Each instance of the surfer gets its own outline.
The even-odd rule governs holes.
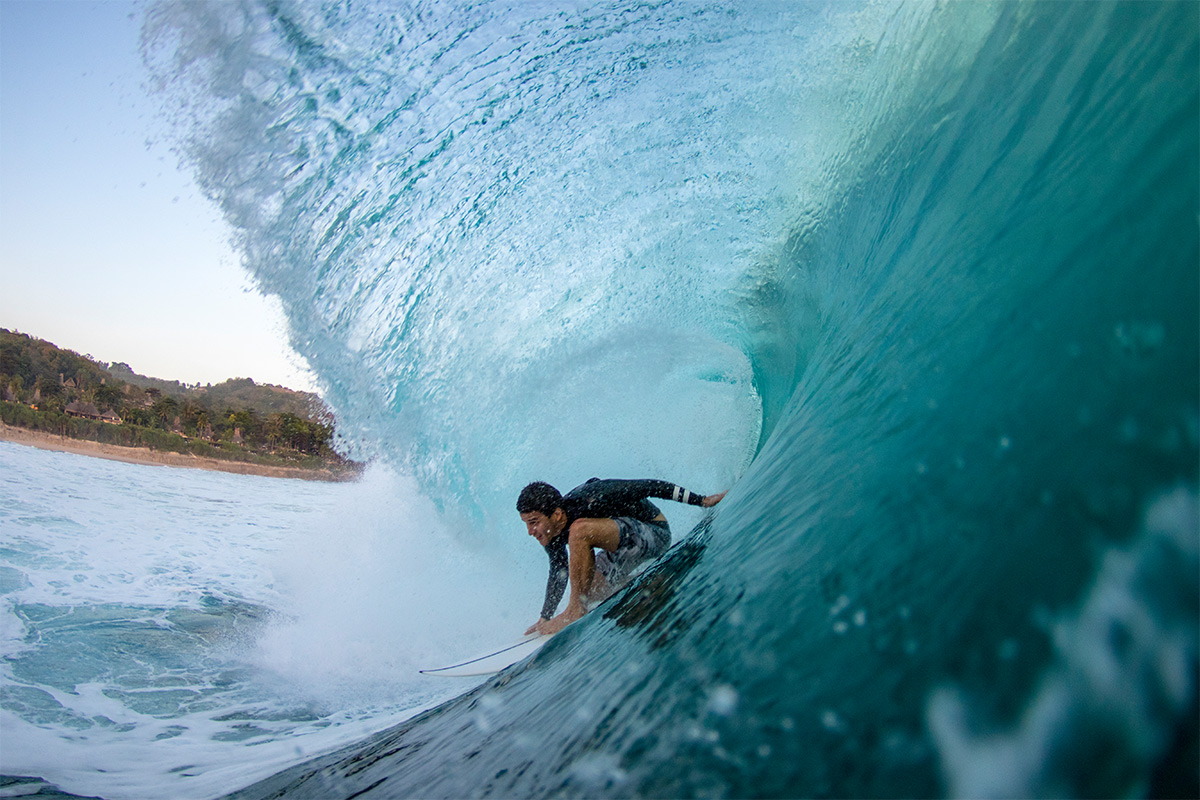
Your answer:
[[[726,493],[703,496],[663,480],[629,480],[593,478],[564,495],[547,483],[537,481],[526,486],[517,499],[517,509],[529,533],[544,547],[549,558],[550,570],[541,616],[525,633],[552,634],[586,614],[588,602],[603,599],[622,584],[637,566],[663,554],[670,546],[671,534],[665,515],[647,499],[653,497],[709,508],[719,503]],[[571,589],[567,606],[561,614],[554,615],[569,579]]]

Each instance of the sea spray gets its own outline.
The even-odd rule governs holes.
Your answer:
[[[126,464],[2,443],[0,449],[0,750],[4,774],[39,776],[60,789],[84,796],[208,798],[385,727],[461,690],[461,683],[423,678],[416,669],[452,660],[485,642],[504,642],[519,634],[537,613],[544,574],[513,551],[521,541],[485,540],[439,516],[412,483],[383,467],[372,467],[358,484],[325,484]]]
[[[419,682],[426,693],[438,686],[418,681],[417,670],[434,666],[491,643],[501,645],[519,636],[536,618],[545,571],[536,561],[536,545],[527,553],[512,545],[526,543],[514,538],[485,540],[448,522],[417,489],[414,482],[382,467],[373,467],[365,478],[348,490],[345,504],[305,521],[275,557],[274,572],[281,597],[268,629],[257,639],[254,660],[302,696],[316,697],[329,708],[397,705],[410,699]]]

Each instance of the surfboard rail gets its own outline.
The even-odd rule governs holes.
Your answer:
[[[535,633],[524,636],[518,641],[464,661],[442,667],[418,670],[421,674],[439,677],[477,677],[495,674],[530,655],[541,647],[552,636]]]

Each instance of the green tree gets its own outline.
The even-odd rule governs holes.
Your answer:
[[[157,420],[152,410],[147,408],[135,406],[126,406],[120,413],[123,423],[148,427],[154,427]]]
[[[0,375],[10,376],[16,378],[20,378],[26,386],[31,385],[35,382],[37,376],[31,359],[19,340],[0,341]]]
[[[62,397],[63,389],[59,381],[55,378],[48,375],[41,375],[36,380],[35,386],[43,400],[48,400]]]
[[[152,407],[154,417],[163,428],[168,430],[170,429],[174,418],[177,414],[179,407],[178,401],[174,398],[168,395],[159,398]]]
[[[26,393],[24,387],[24,381],[21,375],[8,376],[0,376],[0,379],[7,380],[8,387],[10,388],[16,402],[22,403],[27,402]]]
[[[244,445],[256,444],[261,442],[261,423],[253,411],[246,409],[232,409],[227,409],[225,414],[227,435],[231,441],[235,431],[240,429]]]
[[[284,438],[284,423],[281,414],[272,414],[266,420],[264,424],[264,434],[266,441],[272,452]]]
[[[108,409],[119,410],[124,400],[124,396],[121,390],[115,386],[105,385],[100,385],[93,391],[93,402],[102,410],[108,408]]]

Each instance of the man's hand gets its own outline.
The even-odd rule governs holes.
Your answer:
[[[701,502],[701,506],[705,508],[710,508],[718,504],[723,498],[727,492],[721,492],[721,493],[705,496]]]
[[[525,632],[526,635],[537,633],[538,634],[544,635],[557,631],[552,631],[549,626],[550,620],[539,618],[537,622],[530,626]]]

